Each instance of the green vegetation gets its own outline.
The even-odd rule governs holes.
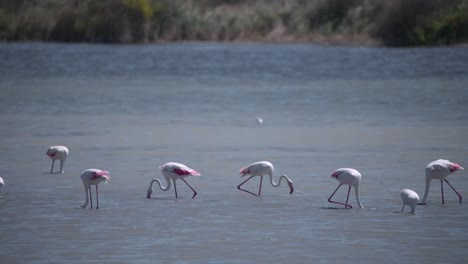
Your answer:
[[[335,43],[379,44],[393,46],[436,45],[468,42],[468,0],[298,0],[105,0],[0,0],[0,41],[45,41],[78,42],[133,43],[166,41],[303,41]]]
[[[407,1],[401,0],[399,1],[388,1],[383,7],[385,15],[378,23],[374,36],[380,39],[385,45],[396,46],[434,45],[460,43],[468,41],[468,1],[464,0],[453,0],[449,1],[439,0],[413,0]]]

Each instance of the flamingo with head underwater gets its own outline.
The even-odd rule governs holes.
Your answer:
[[[67,147],[63,146],[51,146],[46,153],[52,160],[52,164],[50,174],[51,172],[52,175],[53,171],[55,160],[60,160],[60,173],[64,173],[63,169],[65,161],[66,160],[69,153],[69,151]]]
[[[332,173],[331,178],[335,178],[339,183],[338,187],[336,189],[329,198],[327,202],[345,205],[345,208],[353,208],[348,202],[351,188],[352,185],[355,190],[357,202],[360,208],[364,208],[360,201],[359,188],[360,183],[361,179],[361,174],[357,170],[350,168],[340,168]],[[334,195],[342,185],[349,185],[347,196],[346,203],[337,202],[331,200]]]
[[[281,183],[282,179],[285,179],[290,189],[290,194],[292,194],[294,190],[292,181],[289,177],[285,175],[280,175],[278,183],[275,183],[274,178],[273,180],[274,167],[272,163],[267,161],[260,161],[250,164],[249,166],[245,167],[240,170],[241,178],[247,175],[251,176],[236,187],[240,190],[249,193],[255,196],[260,196],[261,192],[263,177],[267,175],[270,177],[270,183],[275,187],[279,187]],[[255,176],[260,176],[260,182],[258,194],[252,192],[241,188],[242,185],[254,177]]]
[[[165,187],[163,187],[161,181],[155,178],[156,179],[151,180],[149,187],[147,191],[147,198],[150,199],[153,191],[152,185],[157,182],[161,190],[166,191],[170,189],[171,185],[171,179],[174,184],[175,195],[177,199],[178,197],[176,182],[180,178],[193,192],[192,200],[197,194],[197,193],[194,189],[184,178],[191,176],[200,176],[201,174],[195,170],[183,164],[174,162],[169,162],[159,167],[167,183]]]
[[[432,179],[439,179],[441,184],[442,200],[442,204],[446,203],[445,202],[444,197],[443,182],[445,181],[449,186],[457,195],[459,198],[459,203],[462,204],[462,196],[449,182],[446,178],[447,177],[454,172],[465,169],[458,164],[450,161],[442,159],[438,159],[428,164],[425,169],[426,177],[426,183],[425,192],[422,201],[419,205],[425,205],[429,193],[430,185]]]
[[[414,214],[415,214],[415,212],[416,206],[419,201],[419,197],[417,193],[412,190],[408,189],[403,189],[400,191],[400,195],[403,203],[403,208],[402,206],[401,212],[403,212],[406,205],[409,205],[411,208],[411,213]]]
[[[104,171],[97,169],[88,169],[84,171],[83,171],[81,175],[81,178],[85,189],[86,197],[85,203],[80,207],[85,208],[87,207],[89,200],[91,205],[91,209],[93,208],[91,190],[91,185],[94,185],[96,190],[96,209],[99,209],[99,205],[98,186],[101,182],[106,182],[111,179],[110,178],[110,174],[108,171]]]

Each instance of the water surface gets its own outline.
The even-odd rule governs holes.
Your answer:
[[[150,263],[325,263],[350,261],[354,263],[466,263],[468,256],[468,213],[466,203],[459,205],[456,195],[446,186],[446,205],[441,205],[440,184],[433,181],[427,206],[418,206],[416,215],[396,213],[401,209],[399,190],[409,188],[424,195],[424,167],[434,159],[446,158],[468,167],[468,50],[462,47],[399,49],[270,44],[81,45],[0,43],[0,174],[7,184],[0,195],[0,252],[2,263]],[[257,160],[270,160],[275,166],[277,175],[286,174],[294,181],[296,191],[289,196],[287,185],[274,188],[265,180],[261,198],[237,190],[239,169]],[[178,182],[179,199],[175,199],[173,190],[165,192],[155,189],[152,200],[146,199],[146,189],[152,177],[162,178],[157,167],[169,161],[182,162],[201,172],[202,176],[187,179],[199,194],[192,201],[190,189]],[[327,176],[340,167],[353,167],[362,173],[361,198],[365,208],[345,210],[326,201],[338,184]],[[111,182],[100,185],[100,210],[80,209],[85,197],[79,174],[87,168],[99,168],[111,171]],[[63,174],[48,174],[51,162],[45,154],[48,146],[64,144],[71,150]],[[447,178],[463,195],[468,193],[467,173],[458,173]],[[249,190],[258,190],[258,178],[245,185]],[[260,127],[254,120],[258,114],[266,121]],[[343,187],[336,199],[345,199],[346,191]],[[353,192],[350,201],[356,205]]]

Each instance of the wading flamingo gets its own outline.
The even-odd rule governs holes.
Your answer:
[[[98,186],[101,182],[106,182],[111,179],[110,178],[110,174],[108,171],[104,171],[97,169],[88,169],[84,171],[83,171],[81,175],[81,178],[85,189],[86,195],[86,200],[84,204],[80,207],[84,208],[88,205],[88,201],[90,201],[91,207],[92,210],[93,208],[91,190],[91,185],[95,185],[96,193],[96,209],[99,209]]]
[[[421,203],[418,205],[425,205],[429,190],[431,181],[433,179],[439,179],[441,183],[442,200],[442,204],[444,204],[444,198],[443,181],[445,181],[459,197],[459,202],[461,205],[462,199],[461,194],[450,184],[446,178],[448,176],[453,172],[460,170],[465,170],[459,164],[453,163],[448,160],[439,159],[432,162],[427,165],[425,170],[426,176],[426,184],[424,196]]]
[[[400,192],[401,197],[403,204],[403,208],[402,206],[401,212],[403,212],[405,205],[409,205],[411,208],[411,213],[414,214],[415,214],[415,210],[416,206],[419,201],[419,197],[417,193],[412,190],[408,189],[402,189]]]
[[[263,123],[263,118],[259,116],[257,116],[256,119],[258,125],[264,124]]]
[[[156,179],[151,180],[149,187],[147,191],[147,198],[150,199],[153,191],[152,187],[154,182],[157,182],[161,190],[166,191],[170,189],[171,185],[171,179],[174,184],[175,195],[178,199],[178,195],[176,185],[176,180],[180,179],[187,184],[187,185],[193,192],[192,200],[197,194],[197,193],[193,188],[184,178],[190,176],[200,176],[200,173],[189,167],[183,164],[174,162],[169,162],[159,167],[162,173],[167,182],[166,187],[163,187],[160,180],[155,178]]]
[[[0,177],[0,178],[0,192],[5,184],[4,183],[4,181],[2,177]]]
[[[247,175],[251,176],[236,187],[240,190],[251,194],[255,196],[260,196],[261,192],[263,177],[267,175],[270,177],[270,183],[275,187],[279,187],[283,178],[285,179],[290,189],[290,194],[292,194],[294,190],[292,182],[286,175],[280,175],[278,183],[275,183],[273,178],[274,168],[273,164],[267,161],[261,161],[250,164],[249,166],[245,167],[240,170],[241,178]],[[255,176],[260,176],[260,182],[258,194],[252,192],[241,188],[242,185]]]
[[[69,152],[68,148],[64,146],[51,146],[46,153],[52,160],[52,164],[50,173],[52,174],[55,161],[56,159],[60,160],[60,173],[64,173],[63,168],[64,164]]]
[[[348,202],[351,188],[352,185],[355,190],[357,202],[360,208],[364,208],[360,200],[359,190],[359,186],[361,178],[361,174],[357,170],[350,168],[341,168],[332,173],[331,178],[335,178],[339,183],[338,187],[336,189],[329,198],[327,202],[345,205],[345,208],[353,208]],[[337,202],[331,200],[334,195],[337,191],[342,185],[349,185],[347,196],[346,203]]]

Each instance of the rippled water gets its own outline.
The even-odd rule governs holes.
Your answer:
[[[221,44],[107,45],[13,44],[0,44],[0,173],[6,184],[0,196],[0,258],[2,263],[286,263],[377,263],[465,263],[468,259],[468,214],[466,202],[459,206],[457,196],[446,187],[446,204],[441,206],[440,183],[433,181],[427,206],[418,206],[416,216],[401,213],[400,188],[410,188],[422,195],[424,191],[424,166],[432,160],[446,158],[468,167],[468,49],[463,47],[398,49],[269,44]],[[265,181],[261,198],[237,190],[239,168],[258,160],[268,160],[274,163],[277,175],[286,174],[293,179],[296,191],[290,196],[286,184],[275,189]],[[339,167],[353,167],[362,173],[361,196],[365,209],[342,209],[326,201],[338,184],[327,176]],[[179,199],[175,199],[173,191],[155,190],[151,200],[145,198],[149,180],[161,176],[157,167],[169,161],[182,162],[201,172],[202,176],[186,179],[200,193],[192,201],[190,188],[178,182]],[[100,185],[100,210],[81,209],[85,196],[79,174],[85,169],[95,167],[111,171],[111,182]],[[48,146],[65,144],[71,150],[63,174],[48,174],[51,163],[45,153]],[[465,171],[447,178],[465,197],[468,192],[468,178]],[[256,191],[259,180],[254,178],[245,188]],[[258,114],[266,121],[260,127],[254,120]],[[344,187],[336,199],[346,199]],[[353,193],[350,202],[357,204]]]

